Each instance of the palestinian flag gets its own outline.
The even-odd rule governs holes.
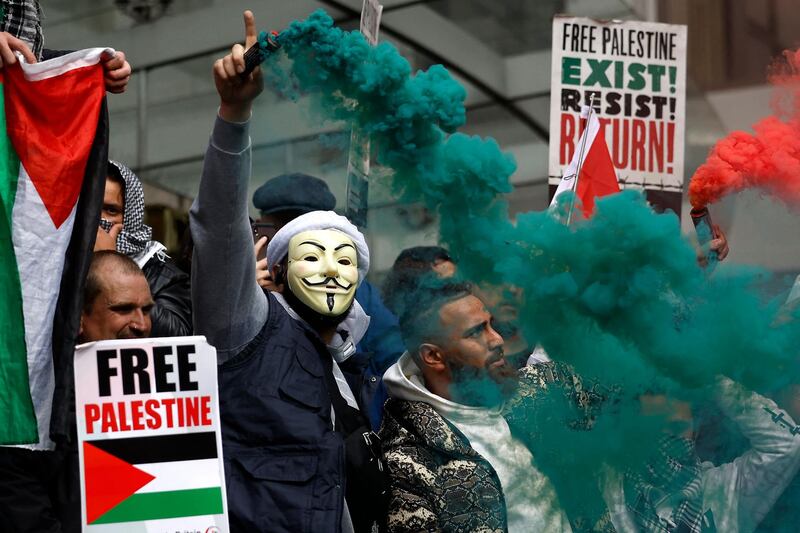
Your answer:
[[[551,201],[551,206],[556,205],[558,196],[567,191],[572,191],[581,202],[584,217],[589,219],[594,208],[595,199],[607,195],[616,193],[620,191],[617,176],[597,114],[588,106],[582,106],[581,117],[588,121],[579,141],[571,162],[565,169],[561,180]]]
[[[216,437],[214,431],[176,435],[84,441],[82,449],[85,485],[85,524],[92,525],[165,519],[179,517],[223,514],[223,497]]]
[[[2,108],[0,135],[0,444],[35,443],[48,438],[53,393],[63,369],[53,361],[71,357],[78,325],[82,286],[93,245],[104,187],[107,156],[107,123],[103,74],[99,60],[104,48],[79,51],[33,65],[19,63],[0,69]],[[61,320],[54,333],[54,319]]]

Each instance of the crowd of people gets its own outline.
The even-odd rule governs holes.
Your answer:
[[[176,266],[144,222],[144,196],[140,179],[123,163],[110,161],[93,257],[85,282],[78,342],[203,334],[216,349],[227,507],[232,532],[580,531],[708,532],[713,531],[792,531],[792,503],[800,460],[800,440],[773,421],[800,416],[792,402],[776,403],[720,376],[715,389],[720,410],[735,424],[747,442],[737,456],[703,461],[694,431],[663,435],[655,459],[636,472],[597,471],[567,487],[556,473],[565,458],[543,446],[529,421],[548,406],[554,390],[568,408],[570,429],[588,432],[599,405],[613,401],[614,391],[589,383],[525,338],[518,324],[519,295],[515,288],[471,284],[460,278],[458,265],[445,248],[424,246],[401,250],[381,289],[369,283],[370,251],[362,231],[335,210],[337,201],[323,180],[296,172],[268,179],[251,198],[260,218],[250,219],[247,190],[251,179],[250,127],[253,103],[265,86],[259,69],[245,74],[244,51],[257,40],[253,15],[245,12],[245,41],[212,65],[219,107],[205,156],[198,194],[189,214],[193,251],[186,273]],[[80,531],[80,493],[76,444],[73,438],[30,446],[0,447],[0,531]],[[30,63],[50,57],[43,48],[35,1],[3,2],[24,23],[2,27],[0,53],[4,65],[17,62],[16,51]],[[104,58],[107,90],[124,91],[131,71],[123,53]],[[641,396],[643,406],[664,410],[693,428],[691,407],[654,394]],[[724,259],[729,246],[720,228],[711,246]],[[584,506],[561,497],[579,485]]]

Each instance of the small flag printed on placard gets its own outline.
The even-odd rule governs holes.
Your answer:
[[[99,524],[150,520],[188,516],[221,514],[223,510],[222,494],[219,477],[215,473],[218,455],[214,431],[176,435],[90,441],[83,441],[83,451],[86,479],[86,503],[88,524]]]

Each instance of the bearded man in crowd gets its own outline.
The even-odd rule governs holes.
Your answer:
[[[559,375],[550,363],[527,367],[520,373],[505,357],[503,339],[492,327],[492,317],[469,285],[439,280],[424,287],[406,287],[418,306],[406,306],[400,322],[408,350],[383,376],[389,396],[380,433],[390,476],[389,532],[414,531],[571,531],[570,524],[560,505],[553,484],[533,463],[531,452],[512,432],[504,411],[504,402],[516,393],[522,375],[526,383]],[[536,502],[529,501],[532,494],[536,494]]]

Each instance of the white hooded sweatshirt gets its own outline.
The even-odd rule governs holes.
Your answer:
[[[702,512],[711,511],[718,532],[744,533],[753,532],[800,468],[800,427],[771,400],[748,390],[726,377],[719,377],[715,391],[717,402],[723,413],[731,419],[750,442],[750,449],[731,462],[716,466],[709,462],[703,462],[701,474],[703,503]],[[605,495],[612,522],[618,532],[634,533],[638,530],[626,504],[622,475],[608,471],[606,480]],[[671,516],[672,509],[664,509],[664,516]]]
[[[462,405],[443,398],[430,392],[425,386],[422,372],[409,354],[405,353],[384,375],[384,381],[390,397],[403,400],[425,402],[466,436],[473,449],[492,466],[500,481],[506,504],[508,532],[512,533],[531,532],[571,532],[569,521],[561,508],[555,491],[547,477],[535,468],[530,451],[517,439],[513,437],[501,407],[492,409]]]

